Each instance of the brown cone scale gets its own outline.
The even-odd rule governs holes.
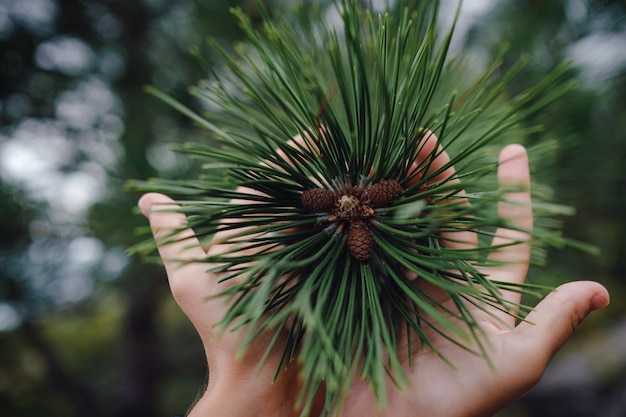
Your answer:
[[[328,190],[320,188],[307,190],[301,194],[301,203],[306,210],[310,212],[330,212],[335,206],[336,198],[334,193]]]
[[[347,246],[351,254],[360,262],[364,263],[369,260],[373,246],[373,239],[367,227],[361,224],[354,224],[349,227],[347,238]]]
[[[367,191],[368,196],[370,200],[370,204],[374,207],[382,207],[396,199],[401,194],[403,190],[400,184],[394,180],[385,180],[371,186]]]

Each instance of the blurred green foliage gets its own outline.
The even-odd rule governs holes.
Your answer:
[[[145,0],[139,1],[7,0],[0,2],[0,416],[166,416],[184,412],[207,378],[202,349],[195,333],[171,299],[163,269],[123,255],[125,248],[136,242],[135,230],[147,224],[133,209],[139,196],[123,192],[123,182],[152,176],[183,177],[196,167],[168,150],[168,142],[198,138],[199,131],[176,112],[142,92],[144,84],[152,84],[194,108],[202,108],[186,94],[187,87],[221,66],[216,55],[206,52],[205,40],[211,36],[224,45],[232,45],[240,39],[239,28],[227,8],[240,5],[254,19],[256,12],[251,0]],[[613,305],[584,325],[537,389],[501,415],[510,416],[597,416],[626,414],[622,399],[626,390],[626,366],[623,321],[625,307],[623,273],[626,268],[626,77],[626,4],[619,0],[502,0],[491,2],[466,2],[464,8],[476,12],[465,37],[458,37],[457,52],[473,57],[478,65],[507,42],[512,55],[529,54],[530,64],[511,87],[519,92],[564,60],[573,59],[572,75],[580,81],[580,88],[537,117],[559,148],[548,165],[534,164],[535,174],[550,178],[554,200],[577,207],[577,215],[562,219],[566,235],[599,246],[602,255],[594,257],[569,249],[552,253],[547,267],[531,271],[533,280],[555,284],[576,279],[596,279],[610,287]],[[593,361],[588,373],[566,374],[559,367],[571,360],[580,373],[587,369],[579,363]],[[267,2],[274,9],[290,2]],[[541,133],[529,140],[547,139]],[[570,375],[580,375],[575,385]]]

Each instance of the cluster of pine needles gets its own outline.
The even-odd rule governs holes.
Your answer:
[[[479,73],[460,57],[447,56],[454,29],[440,30],[437,1],[420,1],[398,6],[396,11],[375,12],[354,0],[340,0],[333,7],[341,16],[340,24],[326,18],[328,10],[320,7],[273,20],[262,7],[263,23],[254,25],[242,11],[234,10],[248,41],[231,50],[216,43],[211,46],[222,54],[224,66],[190,90],[203,102],[210,103],[211,113],[199,114],[153,88],[148,91],[180,110],[207,131],[207,142],[176,145],[175,150],[205,161],[197,179],[155,180],[130,184],[134,190],[162,192],[174,197],[200,241],[207,242],[219,231],[233,249],[201,259],[226,284],[222,296],[229,298],[230,309],[218,325],[229,331],[246,331],[242,350],[263,331],[277,334],[267,351],[282,351],[275,375],[295,360],[300,364],[304,383],[300,400],[303,416],[309,412],[314,396],[323,384],[326,394],[326,414],[337,409],[357,376],[369,382],[379,402],[384,403],[388,377],[402,387],[406,371],[399,358],[423,349],[439,354],[429,335],[436,334],[488,359],[481,329],[471,312],[478,306],[487,312],[495,307],[523,320],[524,306],[508,304],[501,295],[504,290],[540,296],[541,287],[493,281],[479,271],[488,261],[494,230],[508,223],[497,215],[497,205],[510,190],[498,189],[495,177],[497,148],[538,130],[524,121],[572,88],[566,80],[567,67],[555,68],[542,82],[514,97],[506,96],[507,87],[523,67],[523,59],[504,67],[505,54]],[[537,227],[527,239],[536,248],[562,241],[552,230]],[[476,233],[479,243],[475,249],[457,250],[447,240],[457,232]],[[421,281],[445,291],[455,307],[446,307],[422,289]],[[536,214],[548,213],[537,196],[533,202]],[[439,139],[431,151],[425,152],[431,132]],[[445,150],[451,160],[441,166],[435,162]],[[401,347],[399,334],[408,334],[408,345]],[[456,175],[445,177],[453,166]]]

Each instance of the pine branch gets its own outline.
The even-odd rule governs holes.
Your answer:
[[[148,91],[185,114],[207,132],[209,141],[175,146],[176,151],[206,161],[199,179],[162,180],[130,183],[130,188],[174,195],[197,235],[204,242],[219,231],[228,231],[232,250],[201,260],[212,265],[210,272],[231,284],[220,294],[232,303],[219,326],[245,332],[243,350],[263,332],[276,332],[261,362],[265,362],[273,349],[282,352],[276,371],[298,358],[305,383],[299,400],[305,416],[321,384],[326,385],[326,414],[338,411],[355,377],[369,381],[380,404],[385,403],[387,377],[400,387],[406,384],[406,373],[399,359],[400,334],[407,333],[409,359],[421,347],[446,359],[431,340],[434,334],[488,360],[482,328],[472,313],[473,307],[493,317],[493,311],[505,312],[520,321],[528,308],[505,300],[505,290],[541,297],[544,287],[489,280],[478,268],[491,265],[487,255],[500,247],[490,244],[496,227],[518,228],[498,216],[497,207],[514,188],[497,190],[495,148],[539,129],[524,121],[573,88],[565,78],[567,66],[557,68],[536,85],[514,97],[506,97],[507,87],[526,63],[522,59],[503,74],[500,70],[505,53],[476,78],[464,77],[461,60],[447,57],[454,26],[442,34],[437,20],[438,2],[418,2],[414,9],[405,7],[397,14],[374,14],[353,0],[338,1],[343,25],[335,29],[321,20],[305,21],[303,16],[276,21],[266,18],[260,30],[255,29],[242,11],[234,10],[249,41],[235,56],[213,44],[222,55],[227,71],[213,74],[214,81],[200,83],[191,93],[222,110],[201,116],[151,87]],[[523,229],[534,249],[570,243],[549,227],[535,227],[533,232]],[[481,243],[475,248],[462,250],[449,248],[457,232],[473,232]],[[451,305],[445,305],[415,285],[418,280],[434,286],[448,294]],[[564,209],[535,198],[535,214],[549,216]],[[424,156],[427,132],[436,134],[439,146]],[[450,161],[434,169],[443,151],[450,156]],[[458,175],[440,178],[453,166]],[[146,244],[135,249],[145,253]]]

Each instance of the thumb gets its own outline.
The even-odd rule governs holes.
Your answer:
[[[610,297],[606,288],[599,283],[588,281],[571,282],[560,286],[549,294],[545,299],[541,301],[520,325],[516,328],[515,332],[526,348],[526,352],[538,359],[542,358],[546,366],[549,361],[563,345],[573,333],[577,326],[593,311],[606,307],[609,303]]]
[[[186,218],[174,201],[165,195],[154,193],[150,193],[143,196],[138,203],[140,210],[148,218],[153,235],[157,244],[158,250],[167,271],[168,276],[173,292],[179,285],[188,286],[184,281],[191,280],[198,281],[197,276],[204,274],[205,266],[193,262],[205,258],[206,254],[191,229],[188,228]]]

